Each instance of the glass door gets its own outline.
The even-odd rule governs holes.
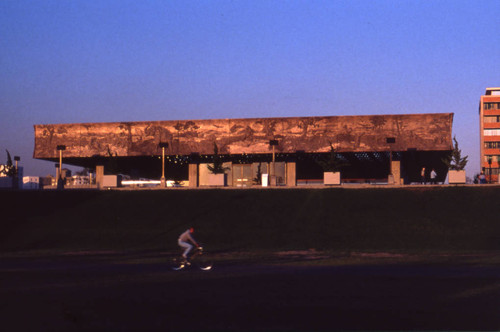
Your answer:
[[[248,187],[252,186],[253,179],[252,174],[252,165],[250,164],[233,164],[233,185],[237,187]]]

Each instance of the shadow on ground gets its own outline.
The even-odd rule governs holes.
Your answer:
[[[0,264],[1,288],[0,320],[4,331],[283,331],[364,330],[498,330],[500,326],[498,311],[500,303],[500,266],[494,262],[500,257],[494,253],[477,256],[395,257],[385,253],[374,258],[373,253],[329,254],[319,252],[299,251],[267,255],[247,254],[231,255],[219,253],[213,270],[208,272],[192,270],[177,272],[171,270],[168,263],[173,255],[166,252],[106,253],[77,252],[46,256],[38,255],[3,256]]]

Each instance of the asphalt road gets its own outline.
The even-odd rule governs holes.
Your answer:
[[[168,268],[168,254],[155,253],[146,255],[79,255],[24,257],[1,257],[0,262],[0,331],[312,331],[359,330],[500,330],[500,266],[461,264],[390,263],[313,266],[290,263],[286,264],[230,261],[222,262],[208,272],[192,270],[176,272]]]

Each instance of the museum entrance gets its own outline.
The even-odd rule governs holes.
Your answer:
[[[233,186],[240,187],[248,187],[252,186],[253,182],[253,179],[252,164],[233,164],[232,170],[233,180]]]
[[[262,185],[262,175],[267,174],[266,180],[270,181],[270,174],[272,166],[272,163],[262,162],[257,162],[250,164],[232,164],[232,172],[233,186],[238,187],[250,187],[253,185]],[[276,181],[275,185],[286,185],[286,162],[275,162],[275,169]]]

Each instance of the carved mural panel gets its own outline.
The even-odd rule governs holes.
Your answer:
[[[307,153],[328,152],[330,142],[338,151],[345,152],[385,151],[389,149],[396,151],[404,151],[410,148],[423,151],[442,150],[451,150],[453,113],[432,114],[348,116],[272,118],[200,120],[138,122],[62,124],[34,125],[35,139],[34,158],[45,159],[57,158],[56,146],[62,144],[67,146],[65,157],[124,156],[144,156],[161,154],[161,149],[157,146],[161,142],[168,142],[166,153],[172,155],[188,155],[192,153],[213,154],[213,145],[215,141],[221,154],[255,154],[270,153],[269,140],[274,139],[278,140],[277,152],[288,153],[303,151]],[[389,145],[386,140],[389,136],[395,138],[395,143]]]

